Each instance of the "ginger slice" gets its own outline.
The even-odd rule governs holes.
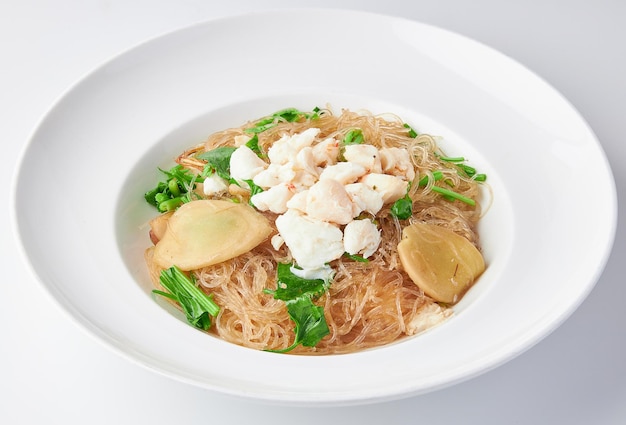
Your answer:
[[[197,200],[184,204],[169,217],[165,231],[155,247],[153,257],[154,261],[163,268],[168,268],[174,265],[185,271],[193,270],[222,262],[235,257],[249,251],[268,238],[273,230],[267,219],[248,205],[220,200]]]
[[[448,229],[435,225],[416,223],[403,229],[402,239],[398,245],[398,251],[403,268],[419,288],[427,295],[439,302],[453,304],[459,301],[464,294],[485,269],[485,264],[482,254],[470,241]]]

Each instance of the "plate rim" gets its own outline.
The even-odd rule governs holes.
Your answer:
[[[272,12],[264,11],[217,18],[203,21],[176,29],[150,38],[134,45],[94,67],[62,93],[36,124],[26,144],[22,147],[12,181],[12,190],[10,214],[11,222],[20,252],[20,256],[25,260],[30,273],[50,297],[72,321],[101,344],[139,365],[160,373],[171,378],[181,379],[147,364],[111,342],[107,335],[100,335],[98,327],[93,327],[89,321],[76,321],[75,312],[69,311],[67,303],[62,303],[46,284],[30,258],[23,235],[19,230],[18,191],[19,179],[30,148],[40,129],[54,110],[80,85],[87,81],[95,74],[108,65],[146,45],[195,28],[213,24],[217,21],[235,21],[247,16],[256,15],[266,15]],[[449,30],[432,25],[399,17],[375,13],[333,9],[312,8],[308,9],[281,9],[281,13],[300,14],[312,9],[317,12],[334,14],[338,13],[359,14],[390,20],[400,20],[445,32],[476,44],[510,61],[541,80],[557,94],[577,116],[587,128],[595,143],[595,148],[601,155],[612,184],[608,190],[612,195],[608,201],[611,205],[609,229],[610,238],[605,245],[605,250],[600,256],[603,261],[596,269],[591,283],[586,286],[586,290],[577,297],[577,302],[561,313],[559,320],[552,322],[550,327],[544,328],[542,333],[535,332],[529,335],[530,343],[523,344],[517,352],[502,356],[496,361],[489,363],[488,367],[461,376],[426,390],[431,391],[458,383],[497,367],[529,349],[561,325],[585,300],[604,270],[614,243],[617,224],[617,193],[611,167],[599,141],[591,128],[578,111],[559,91],[530,69],[501,52],[483,43]],[[310,396],[292,397],[266,397],[266,401],[283,403],[326,404],[330,403],[349,404],[368,403],[374,401],[380,401],[409,396],[425,392],[424,390],[394,394],[389,393],[384,396],[372,394],[370,398],[353,398],[346,396],[342,399],[319,399],[311,400]],[[220,387],[209,387],[214,390],[241,396],[248,396],[259,400],[259,394],[246,394],[240,391],[228,391]]]

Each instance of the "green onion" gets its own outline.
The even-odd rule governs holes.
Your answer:
[[[201,291],[195,284],[195,278],[186,276],[177,266],[173,266],[168,269],[162,271],[160,277],[161,284],[168,292],[153,290],[154,293],[175,301],[180,305],[187,318],[188,323],[200,329],[207,330],[211,327],[211,316],[215,317],[219,313],[220,309],[210,296]]]
[[[451,157],[439,156],[438,154],[438,158],[443,161],[454,163],[462,162],[466,161],[464,157]]]
[[[358,144],[363,144],[364,142],[364,137],[361,129],[355,128],[357,129],[352,129],[348,131],[341,142],[343,146]]]
[[[409,124],[405,123],[404,122],[403,126],[408,129],[408,133],[409,137],[414,138],[415,138],[419,135],[418,134]]]
[[[444,175],[442,171],[437,170],[432,172],[432,174],[434,181],[438,181],[442,179]],[[421,186],[426,186],[429,180],[429,176],[425,175],[419,180],[418,185]]]
[[[471,206],[475,206],[475,201],[472,199],[464,196],[458,193],[448,189],[437,186],[432,186],[432,190],[443,195],[450,200],[458,200],[463,202]]]
[[[144,197],[147,202],[155,207],[161,212],[171,211],[174,210],[183,203],[191,200],[192,194],[196,181],[201,182],[204,180],[203,176],[199,176],[186,169],[178,165],[167,171],[159,169],[166,177],[166,181],[162,181],[157,184],[155,188],[145,193]]]

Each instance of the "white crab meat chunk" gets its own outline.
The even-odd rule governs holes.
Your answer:
[[[343,233],[336,225],[302,215],[295,210],[289,209],[286,213],[279,216],[276,220],[276,226],[297,264],[301,267],[307,269],[317,269],[323,267],[325,263],[331,262],[344,254]]]
[[[381,159],[378,150],[375,146],[366,144],[346,145],[343,156],[349,162],[362,165],[366,170],[366,172],[382,173]]]
[[[430,303],[420,308],[414,317],[407,325],[407,335],[414,335],[425,331],[433,327],[442,323],[452,315],[452,310],[442,307],[436,303]]]
[[[354,218],[364,211],[373,215],[377,214],[381,209],[383,205],[383,199],[381,194],[363,183],[353,183],[344,186],[344,188],[352,200],[355,209],[353,213]]]
[[[346,224],[352,221],[354,208],[351,200],[343,185],[335,180],[320,180],[308,190],[306,201],[306,214],[312,218],[323,221],[341,224]]]
[[[379,150],[382,170],[385,174],[389,174],[402,177],[408,181],[412,181],[415,176],[415,170],[410,158],[407,150],[395,147],[385,148]]]
[[[297,171],[302,171],[312,175],[316,178],[320,175],[320,169],[316,166],[315,159],[313,153],[313,149],[310,147],[305,147],[299,151],[296,156],[293,167]]]
[[[336,164],[327,166],[320,175],[319,180],[334,180],[344,185],[355,182],[361,177],[365,175],[367,172],[366,168],[362,165],[350,162],[339,162]]]
[[[405,196],[408,186],[408,181],[404,180],[400,177],[387,174],[369,173],[361,179],[361,182],[380,194],[384,204],[392,203]]]
[[[298,152],[294,161],[292,167],[295,172],[295,176],[292,180],[293,184],[300,189],[308,188],[317,182],[321,170],[316,166],[311,147],[305,147]]]
[[[261,211],[270,211],[277,214],[281,214],[287,211],[287,202],[291,199],[295,192],[293,185],[286,183],[282,183],[268,189],[268,190],[253,195],[250,200],[257,209]]]
[[[228,186],[227,181],[215,174],[213,174],[207,177],[206,177],[203,183],[203,193],[208,196],[224,193],[228,190]]]
[[[292,163],[288,163],[281,165],[273,163],[270,163],[267,168],[259,173],[253,178],[253,182],[257,185],[265,189],[278,185],[278,184],[291,182],[296,176],[296,172],[293,168]]]
[[[293,136],[285,135],[282,137],[271,146],[268,151],[268,155],[270,162],[281,165],[289,162],[293,162],[299,151],[305,147],[312,145],[315,138],[321,130],[317,128],[310,128],[301,133],[292,135]]]
[[[288,209],[294,209],[299,211],[302,213],[306,213],[308,190],[304,190],[295,193],[289,200],[286,205]]]
[[[297,170],[295,176],[291,182],[298,190],[306,190],[312,186],[318,181],[315,175],[309,173],[301,170]]]
[[[253,179],[256,175],[265,170],[268,166],[268,164],[257,156],[257,154],[248,147],[244,145],[237,148],[232,154],[230,160],[230,171],[231,177],[241,183],[245,180]]]
[[[378,248],[381,241],[381,235],[375,224],[370,219],[364,219],[360,220],[354,220],[347,224],[344,229],[344,245],[345,251],[352,255],[360,254],[365,258],[367,258],[373,254]]]
[[[316,144],[312,147],[312,151],[316,166],[324,166],[336,164],[340,152],[339,143],[336,139],[332,138],[328,138]]]

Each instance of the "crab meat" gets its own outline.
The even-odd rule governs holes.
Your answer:
[[[268,164],[261,159],[247,146],[244,145],[237,148],[232,154],[230,160],[230,171],[231,177],[240,182],[254,178],[258,174],[267,168]]]
[[[344,229],[344,245],[346,252],[352,255],[361,254],[364,258],[368,258],[377,250],[381,240],[381,235],[375,224],[370,219],[363,219],[361,220],[354,220],[347,224]]]
[[[353,216],[357,216],[364,211],[375,216],[380,211],[383,205],[383,199],[381,194],[363,183],[353,183],[345,186],[346,191],[352,200],[355,210]]]
[[[320,175],[319,180],[334,180],[344,185],[355,182],[361,177],[365,175],[367,172],[366,168],[362,165],[349,162],[340,162],[336,164],[328,166],[324,169]]]
[[[343,233],[336,225],[309,217],[301,214],[295,210],[289,209],[286,213],[279,216],[276,220],[276,226],[297,264],[301,267],[307,269],[317,269],[323,267],[327,263],[340,257],[344,254]]]
[[[285,183],[283,183],[278,185],[274,186],[267,190],[253,195],[250,200],[257,209],[261,211],[270,211],[277,214],[281,214],[287,211],[287,203],[295,193],[292,185]]]
[[[404,180],[400,177],[386,174],[371,173],[363,177],[360,182],[364,184],[381,195],[384,204],[392,203],[405,196],[408,186],[408,181]]]
[[[227,182],[216,174],[212,174],[204,179],[203,186],[203,193],[208,196],[224,193],[228,191],[228,186]]]
[[[395,147],[384,148],[379,151],[381,160],[382,170],[385,174],[389,174],[401,177],[408,181],[412,181],[415,177],[415,171],[407,150]]]
[[[312,151],[316,166],[323,166],[332,165],[337,163],[337,159],[340,151],[339,146],[339,142],[333,138],[328,138],[316,144],[312,147]]]
[[[293,136],[285,135],[282,137],[271,146],[268,151],[268,156],[271,162],[280,165],[284,164],[288,162],[293,162],[299,151],[305,147],[311,146],[315,138],[321,130],[317,128],[310,128],[301,133],[292,135]]]
[[[266,169],[257,174],[253,179],[254,184],[266,189],[278,185],[278,184],[291,182],[296,176],[296,171],[294,171],[292,163],[287,163],[282,165],[271,163],[269,165]]]
[[[360,144],[352,145],[345,146],[344,157],[348,162],[361,165],[366,169],[366,172],[382,173],[381,158],[378,150],[374,145]]]
[[[318,220],[340,224],[346,224],[353,220],[353,204],[342,184],[334,180],[320,180],[308,190],[306,201],[306,212],[308,216]]]

